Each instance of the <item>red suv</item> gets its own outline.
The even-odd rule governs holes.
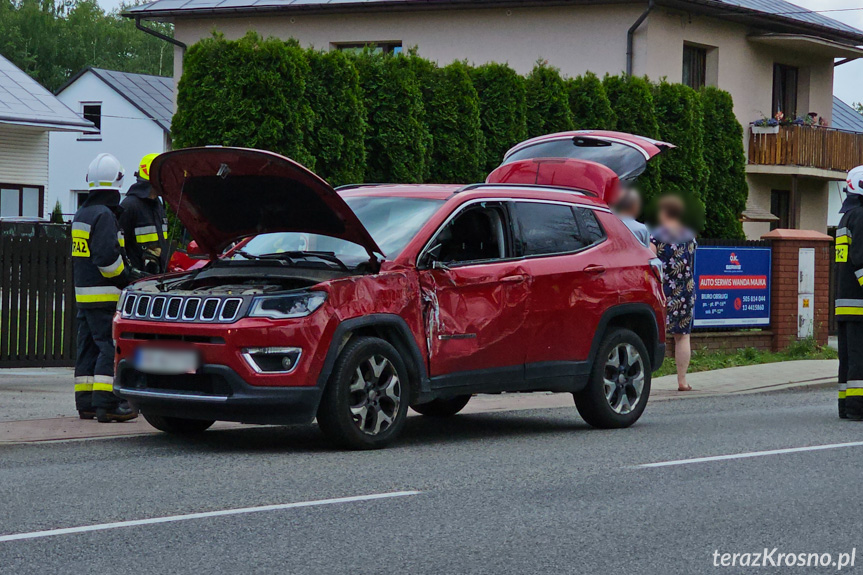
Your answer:
[[[214,147],[173,151],[159,156],[151,168],[151,181],[212,260],[203,268],[141,281],[124,290],[113,327],[117,350],[115,393],[135,405],[152,425],[167,432],[188,433],[206,430],[216,419],[261,424],[309,424],[316,418],[325,435],[350,448],[379,448],[393,441],[403,428],[409,407],[426,416],[450,416],[460,411],[475,393],[549,391],[573,393],[579,414],[591,425],[606,428],[630,426],[640,417],[648,399],[652,373],[664,358],[664,306],[659,268],[650,253],[609,209],[605,201],[616,191],[618,176],[635,177],[663,145],[625,134],[575,132],[527,142],[513,149],[487,183],[470,185],[357,185],[336,190],[302,166],[277,154],[256,150]],[[553,150],[556,160],[548,159],[547,145],[578,150]]]

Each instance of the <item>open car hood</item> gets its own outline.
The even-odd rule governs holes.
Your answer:
[[[536,137],[517,144],[505,154],[502,165],[522,160],[540,158],[565,158],[592,161],[606,166],[615,172],[621,181],[632,181],[644,172],[649,160],[664,151],[676,147],[671,144],[640,136],[619,132],[595,130],[582,130],[556,133]]]
[[[344,201],[328,183],[295,161],[275,153],[260,150],[226,147],[206,147],[176,150],[159,155],[151,165],[151,183],[174,211],[201,248],[214,258],[232,243],[247,236],[275,232],[298,232],[318,234],[338,238],[363,246],[373,259],[381,251],[367,230]]]

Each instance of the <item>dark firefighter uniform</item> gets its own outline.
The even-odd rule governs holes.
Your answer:
[[[87,199],[75,215],[72,226],[72,248],[75,294],[78,311],[77,358],[75,370],[75,388],[76,406],[82,418],[98,416],[100,410],[118,412],[119,400],[113,393],[114,351],[111,329],[113,316],[123,287],[129,283],[130,272],[124,260],[123,244],[124,239],[116,217],[119,208],[119,191],[115,189],[98,189],[90,192]]]
[[[118,221],[126,239],[125,248],[130,264],[135,268],[149,274],[157,274],[166,272],[169,255],[168,232],[167,220],[163,204],[156,198],[150,198],[151,183],[139,175],[136,183],[130,187],[122,204],[122,212]]]
[[[839,333],[839,416],[857,420],[863,420],[863,196],[852,192],[849,187],[847,197],[841,209],[842,216],[837,231],[835,249],[836,273],[836,291],[835,312]],[[858,181],[853,183],[857,187],[862,182]]]

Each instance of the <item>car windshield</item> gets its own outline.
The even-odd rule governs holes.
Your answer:
[[[443,200],[416,198],[372,196],[345,197],[346,202],[389,260],[396,257],[419,230],[443,203]],[[364,247],[345,240],[316,234],[295,232],[258,234],[241,247],[241,251],[234,253],[231,259],[250,259],[249,256],[259,256],[289,252],[323,252],[332,253],[347,265],[352,266],[369,259]]]

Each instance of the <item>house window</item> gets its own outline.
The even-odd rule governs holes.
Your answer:
[[[778,112],[782,112],[787,119],[793,120],[797,113],[797,98],[799,70],[795,67],[778,64],[774,64],[773,79],[773,92],[772,115],[775,116]]]
[[[95,131],[90,131],[83,133],[88,136],[99,136],[101,129],[101,122],[102,116],[101,103],[91,102],[82,102],[82,114],[85,119],[90,121],[95,125],[96,129]]]
[[[351,53],[362,53],[368,46],[374,54],[379,54],[385,53],[390,54],[402,54],[402,45],[401,41],[386,41],[378,42],[368,41],[370,42],[346,43],[336,43],[332,45],[338,50]]]
[[[787,229],[790,227],[790,192],[787,190],[771,190],[771,199],[770,212],[780,220],[770,222],[770,227],[771,231],[778,228]]]
[[[683,51],[683,72],[682,83],[694,89],[698,90],[702,88],[706,85],[707,66],[707,49],[691,45],[685,44]]]
[[[40,217],[43,211],[44,189],[42,186],[33,186],[10,184],[0,184],[0,217]]]

